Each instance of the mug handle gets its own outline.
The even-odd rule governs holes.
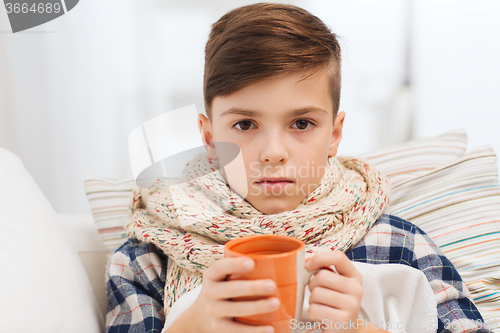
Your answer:
[[[299,311],[297,315],[301,318],[304,318],[303,307],[303,303],[304,299],[305,289],[308,284],[311,277],[313,275],[320,271],[320,270],[324,268],[338,274],[338,273],[333,265],[331,267],[329,266],[324,266],[318,269],[311,271],[309,271],[304,267],[303,283],[302,292],[299,302],[296,306],[297,306],[296,312],[297,311]],[[297,330],[293,330],[292,333],[294,333],[298,332]]]
[[[339,274],[338,273],[333,265],[331,266],[324,266],[318,269],[311,271],[308,270],[304,268],[304,280],[303,278],[304,284],[304,288],[307,286],[312,275],[316,274],[318,272],[323,268],[331,271],[337,274]]]

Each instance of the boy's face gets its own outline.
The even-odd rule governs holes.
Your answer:
[[[210,142],[230,142],[239,145],[246,169],[241,171],[241,177],[245,177],[248,187],[248,195],[244,198],[263,214],[274,214],[295,209],[305,197],[319,185],[326,169],[328,157],[335,156],[342,137],[342,130],[345,113],[340,111],[333,125],[333,104],[328,89],[327,76],[324,71],[319,70],[312,76],[300,82],[299,79],[310,72],[291,72],[281,76],[263,80],[224,97],[215,97],[212,106],[212,124],[205,115],[200,114],[198,123],[204,143],[211,153]],[[266,177],[284,177],[291,181],[286,183],[279,183],[258,182]],[[317,110],[293,116],[293,111],[313,108]],[[255,114],[229,113],[235,109],[259,112]],[[212,150],[212,159],[216,156]]]

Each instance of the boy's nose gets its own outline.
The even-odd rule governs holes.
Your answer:
[[[275,163],[285,162],[288,158],[288,150],[286,145],[285,140],[280,134],[270,135],[264,140],[262,150],[262,162]]]

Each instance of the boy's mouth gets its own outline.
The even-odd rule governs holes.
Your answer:
[[[267,183],[271,184],[284,183],[293,183],[293,180],[286,178],[280,178],[266,177],[268,178],[264,178],[256,182],[257,183]]]
[[[285,178],[265,178],[258,181],[256,183],[257,185],[264,188],[266,191],[269,190],[273,191],[276,190],[282,190],[294,183],[292,180]]]

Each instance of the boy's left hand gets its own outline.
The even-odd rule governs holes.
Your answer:
[[[334,264],[338,274],[326,269],[322,269],[317,273],[313,277],[309,283],[309,288],[311,292],[309,300],[310,306],[307,313],[310,319],[321,323],[322,333],[345,332],[356,332],[356,325],[358,318],[363,291],[362,286],[362,277],[345,253],[341,251],[334,251],[320,253],[306,260],[306,269],[310,271],[324,267],[328,267]],[[328,322],[328,328],[323,324]],[[334,328],[337,322],[337,328],[343,327],[339,329]]]

